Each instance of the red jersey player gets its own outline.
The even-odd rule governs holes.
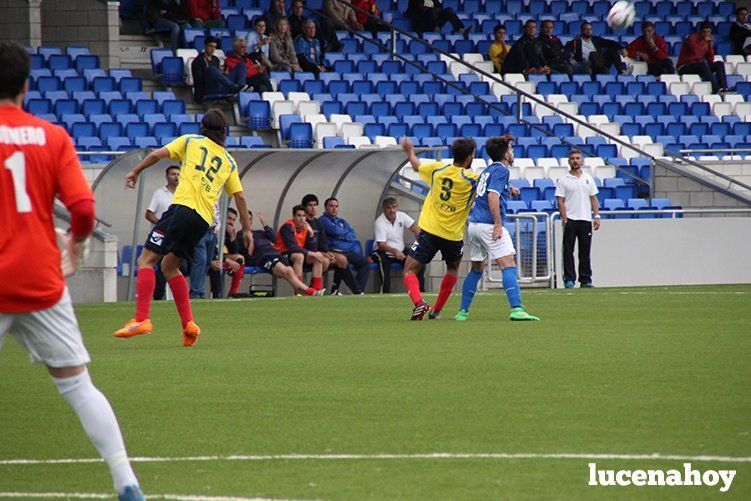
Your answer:
[[[52,214],[54,199],[57,195],[71,213],[71,234],[66,243],[67,256],[75,271],[85,240],[92,230],[94,222],[94,196],[85,178],[71,141],[65,130],[24,112],[21,108],[30,72],[30,57],[26,49],[16,43],[0,42],[0,284],[0,348],[9,332],[29,353],[33,361],[46,365],[60,393],[76,412],[85,431],[109,467],[120,500],[141,500],[143,496],[129,461],[116,417],[107,399],[93,384],[86,367],[90,360],[79,329],[61,267],[61,253],[58,247]],[[36,250],[33,264],[28,259],[30,249]]]

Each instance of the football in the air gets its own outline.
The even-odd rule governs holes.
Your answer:
[[[613,5],[607,16],[607,22],[610,27],[615,30],[622,30],[626,29],[632,25],[636,15],[634,6],[630,1],[620,0]]]

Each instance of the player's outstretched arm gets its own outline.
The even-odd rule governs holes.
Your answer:
[[[251,225],[249,217],[247,202],[242,191],[240,191],[233,194],[234,200],[240,217],[243,230],[243,236],[245,248],[248,250],[248,254],[252,255],[254,251],[254,244]]]
[[[131,189],[135,188],[138,176],[142,171],[148,168],[164,158],[168,158],[170,155],[169,151],[165,146],[152,152],[145,158],[130,172],[126,176],[126,188]]]
[[[402,147],[404,152],[408,154],[408,159],[414,171],[419,171],[420,163],[418,158],[414,152],[414,146],[410,140],[405,136],[402,142]]]

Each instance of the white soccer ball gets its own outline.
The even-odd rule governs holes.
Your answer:
[[[608,14],[606,20],[609,26],[614,30],[623,30],[629,28],[634,22],[636,13],[634,5],[630,2],[625,0],[620,0],[613,5]]]

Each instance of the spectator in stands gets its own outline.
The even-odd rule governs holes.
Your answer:
[[[641,24],[642,35],[631,42],[621,53],[625,57],[638,58],[647,63],[648,69],[648,73],[655,76],[659,76],[663,74],[673,74],[675,71],[672,61],[669,57],[667,45],[665,39],[655,33],[654,22],[646,21]]]
[[[363,30],[363,26],[358,22],[353,9],[349,6],[341,2],[334,0],[324,0],[324,11],[338,29],[347,30],[359,31]]]
[[[244,273],[245,263],[245,259],[241,252],[240,244],[237,240],[237,229],[236,225],[238,214],[236,210],[228,207],[227,211],[223,255],[222,257],[223,265],[219,262],[218,248],[215,252],[211,265],[211,269],[209,273],[212,293],[212,298],[223,298],[221,274],[222,268],[232,279],[228,296],[233,298],[248,297],[248,294],[240,293],[239,290]]]
[[[417,237],[420,229],[414,220],[405,213],[398,211],[397,200],[391,196],[382,201],[383,212],[375,221],[375,235],[371,258],[378,264],[381,281],[380,293],[390,293],[390,271],[393,263],[404,264],[408,250],[404,243],[404,231],[409,230]],[[420,291],[424,291],[424,269],[417,274],[420,286]]]
[[[247,50],[250,57],[261,62],[268,72],[273,69],[273,65],[268,58],[269,54],[270,37],[265,35],[266,29],[266,22],[263,17],[257,16],[254,21],[254,30],[249,33],[247,39]]]
[[[299,64],[295,51],[294,43],[289,33],[289,25],[286,18],[282,18],[277,21],[275,29],[271,37],[271,41],[269,47],[269,58],[275,69],[281,71],[297,72],[302,70]]]
[[[214,36],[207,36],[204,43],[204,51],[193,60],[191,67],[194,85],[193,92],[195,103],[203,103],[204,96],[215,94],[236,94],[245,87],[247,69],[244,63],[239,64],[229,71],[224,68],[224,73],[220,68],[220,61],[214,54],[217,49],[218,41]]]
[[[488,55],[494,66],[496,73],[501,73],[502,64],[509,52],[510,48],[506,43],[505,39],[506,35],[506,27],[502,24],[498,24],[493,28],[494,42],[489,48]]]
[[[590,262],[590,254],[592,234],[592,229],[598,230],[600,226],[599,207],[597,197],[598,190],[592,176],[582,171],[583,159],[581,151],[572,148],[567,155],[570,169],[568,174],[559,178],[556,182],[556,189],[555,194],[564,230],[563,241],[564,282],[566,288],[573,288],[576,280],[576,272],[573,253],[575,244],[578,239],[579,280],[582,287],[592,287],[592,274]],[[592,215],[594,211],[594,224]]]
[[[306,220],[305,209],[302,205],[295,205],[292,210],[293,217],[282,224],[278,231],[275,246],[278,251],[287,255],[298,279],[301,283],[304,267],[311,267],[312,275],[311,287],[316,290],[323,290],[322,276],[324,266],[328,266],[329,259],[317,250],[317,240],[314,232]]]
[[[713,93],[728,92],[724,62],[714,62],[714,54],[712,28],[711,22],[702,22],[697,32],[689,35],[683,43],[677,64],[678,74],[698,74],[703,81],[711,82]]]
[[[340,295],[341,282],[344,281],[347,286],[355,293],[359,293],[359,291],[355,277],[345,256],[338,252],[334,252],[330,251],[325,231],[320,218],[316,218],[319,201],[316,195],[312,194],[308,194],[303,197],[301,204],[305,207],[306,215],[306,220],[311,227],[317,239],[317,250],[329,259],[329,267],[335,267],[333,285],[331,291],[331,295]]]
[[[370,272],[370,264],[367,258],[359,252],[361,249],[359,241],[354,230],[347,221],[342,218],[338,217],[339,209],[339,201],[335,198],[331,197],[325,201],[325,213],[321,220],[323,224],[330,250],[343,254],[347,259],[350,265],[355,267],[357,284],[360,293],[364,293],[366,288]],[[356,295],[359,292],[353,291]]]
[[[576,62],[587,66],[592,74],[608,74],[610,69],[614,64],[620,73],[627,73],[627,67],[621,59],[621,47],[620,43],[596,36],[592,36],[592,27],[591,23],[584,21],[581,25],[580,34],[568,43],[566,44],[566,48]]]
[[[154,191],[150,202],[145,213],[145,218],[153,225],[160,219],[162,215],[170,206],[176,188],[179,182],[180,167],[173,165],[168,167],[165,172],[166,185]],[[165,298],[166,280],[161,270],[161,258],[156,269],[156,284],[153,296],[153,300],[161,300]]]
[[[179,41],[181,25],[189,23],[182,13],[178,0],[147,0],[147,19],[153,29],[157,31],[169,30],[171,47],[174,53],[179,47]]]
[[[246,53],[247,49],[247,42],[245,38],[239,37],[233,38],[233,50],[228,56],[225,61],[225,69],[227,73],[231,72],[237,66],[243,64],[246,69],[246,78],[245,83],[248,87],[252,87],[254,91],[260,93],[272,91],[273,87],[266,72],[266,68],[261,62],[257,56],[256,59]]]
[[[738,7],[736,10],[736,20],[731,26],[729,36],[734,45],[734,53],[740,55],[751,55],[751,22],[749,22],[749,15],[747,7]]]
[[[542,53],[542,43],[536,37],[537,31],[536,22],[533,20],[528,20],[524,25],[522,36],[512,46],[502,64],[502,73],[544,74],[550,74],[551,70],[545,63]]]
[[[320,23],[316,23],[316,37],[320,43],[322,52],[339,51],[342,47],[336,35],[336,26],[330,21],[324,18]],[[308,18],[303,15],[304,5],[302,0],[293,0],[291,7],[292,14],[288,18],[292,38],[294,39],[303,34],[303,24]]]
[[[266,222],[262,213],[258,213],[258,218],[261,223],[263,230],[253,230],[254,251],[252,256],[248,255],[247,250],[243,246],[243,237],[240,231],[237,237],[237,241],[248,265],[258,267],[275,277],[281,278],[288,282],[297,294],[314,295],[323,295],[324,289],[316,291],[313,287],[309,287],[299,280],[294,270],[288,263],[287,258],[280,253],[275,247],[276,233]],[[249,211],[251,226],[253,221],[253,213]]]
[[[272,35],[278,21],[282,18],[286,18],[286,13],[284,0],[269,0],[269,7],[263,14],[263,19],[265,22],[266,29],[265,34],[269,36]]]
[[[389,28],[381,21],[369,17],[364,13],[354,9],[353,10],[358,23],[363,26],[363,30],[370,31],[375,38],[376,32],[383,31],[389,31]],[[377,18],[381,17],[380,12],[376,3],[375,0],[352,0],[351,2],[353,6],[371,14]]]
[[[429,32],[440,32],[443,26],[449,21],[455,33],[462,34],[466,39],[475,25],[465,26],[451,7],[444,8],[440,0],[409,0],[408,8],[405,15],[410,18],[413,30],[418,33]]]
[[[315,37],[316,33],[316,26],[313,20],[307,19],[303,25],[303,34],[299,35],[294,41],[295,47],[295,51],[299,64],[303,71],[314,73],[315,77],[318,78],[319,72],[330,70],[324,66],[322,52],[319,40]]]
[[[184,0],[183,4],[191,21],[191,27],[208,29],[211,28],[224,28],[224,23],[221,17],[221,13],[219,4],[219,0]]]
[[[554,34],[554,23],[550,20],[546,20],[542,22],[542,32],[538,38],[541,42],[542,54],[545,65],[551,69],[551,72],[568,74],[569,76],[575,73],[588,73],[588,68],[575,60],[562,43]]]

